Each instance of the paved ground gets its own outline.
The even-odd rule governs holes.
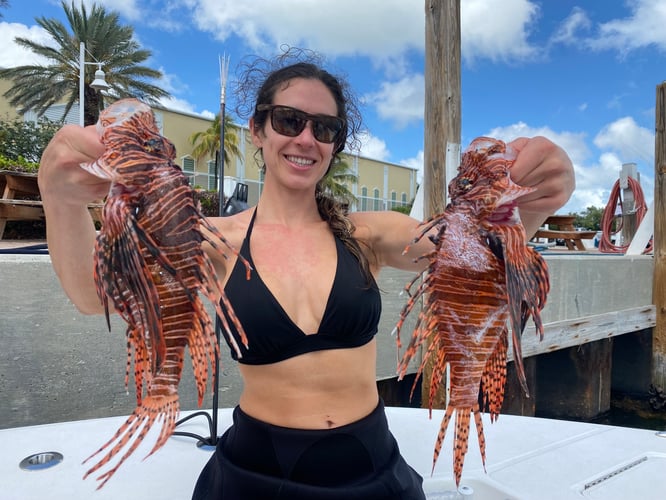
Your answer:
[[[103,316],[84,316],[77,311],[62,291],[47,256],[0,254],[0,416],[0,428],[4,428],[97,417],[128,414],[134,409],[135,401],[131,385],[129,394],[124,387],[126,356],[124,335],[125,327],[118,318],[113,318],[111,334],[107,330]],[[380,325],[377,376],[382,379],[394,376],[396,363],[395,340],[391,333],[405,299],[399,293],[413,274],[387,269],[380,278],[384,307]],[[236,405],[241,388],[241,379],[224,343],[219,392],[220,406]],[[182,409],[197,409],[195,387],[188,358],[180,388]],[[1,241],[0,249],[37,243]],[[202,407],[210,408],[212,398],[208,394]]]

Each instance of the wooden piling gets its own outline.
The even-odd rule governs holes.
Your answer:
[[[666,81],[656,88],[655,129],[655,173],[654,180],[655,184],[654,201],[654,250],[653,303],[656,307],[656,325],[653,330],[652,383],[657,386],[666,387],[666,243],[664,239],[666,235]]]
[[[460,151],[461,122],[460,15],[460,0],[426,0],[425,47],[424,162],[424,214],[426,218],[444,211],[446,204],[446,172],[447,160],[454,162],[457,169],[459,159],[455,153]]]
[[[424,218],[443,212],[446,205],[446,180],[447,161],[457,163],[459,159],[461,130],[461,77],[460,60],[461,56],[460,39],[460,0],[425,0],[425,82],[424,139]],[[424,368],[422,389],[424,396],[429,393],[432,362]],[[446,408],[445,391],[441,391],[433,403],[434,408]],[[428,396],[423,398],[423,405],[428,405]]]
[[[590,420],[610,409],[611,385],[611,372],[613,339],[604,339],[574,347],[560,350],[540,356],[537,362],[537,378],[536,416],[547,418]]]

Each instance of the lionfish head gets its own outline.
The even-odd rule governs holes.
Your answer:
[[[449,183],[449,192],[452,205],[463,204],[471,206],[478,216],[488,219],[493,223],[504,224],[519,222],[516,202],[517,198],[533,191],[534,188],[518,186],[510,179],[510,168],[515,160],[517,154],[501,140],[485,137],[480,137],[473,140],[463,154],[457,176]]]
[[[104,155],[93,163],[82,165],[83,168],[100,177],[114,179],[117,175],[116,170],[124,165],[124,161],[108,161],[107,156],[119,155],[121,151],[132,151],[141,153],[146,155],[146,159],[153,162],[173,159],[175,155],[175,147],[170,141],[160,135],[152,109],[146,104],[136,99],[129,98],[117,101],[102,111],[96,126],[101,141],[105,146],[109,155]]]

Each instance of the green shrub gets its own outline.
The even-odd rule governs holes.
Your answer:
[[[11,121],[5,120],[0,120],[0,155],[11,160],[19,161],[22,159],[30,163],[38,163],[45,148],[57,130],[62,126],[62,122],[54,122],[42,117],[38,122],[28,121],[17,119]]]
[[[13,159],[8,158],[0,153],[0,170],[6,170],[10,171],[21,172],[36,173],[39,167],[39,163],[29,161],[22,157],[20,157]]]
[[[208,217],[214,217],[219,215],[219,195],[217,191],[195,190],[195,200],[199,202],[201,206],[201,210],[204,215]]]

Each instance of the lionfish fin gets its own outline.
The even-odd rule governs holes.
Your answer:
[[[99,482],[98,491],[110,479],[125,461],[138,447],[156,421],[162,419],[162,427],[159,435],[152,449],[145,458],[147,458],[164,445],[167,440],[174,430],[179,412],[179,403],[177,394],[169,396],[155,397],[148,396],[143,402],[141,406],[137,407],[111,439],[90,456],[82,462],[85,463],[111,446],[113,447],[91,468],[84,474],[84,479],[106,465],[125,448],[129,446],[116,464],[110,469],[97,478]]]

